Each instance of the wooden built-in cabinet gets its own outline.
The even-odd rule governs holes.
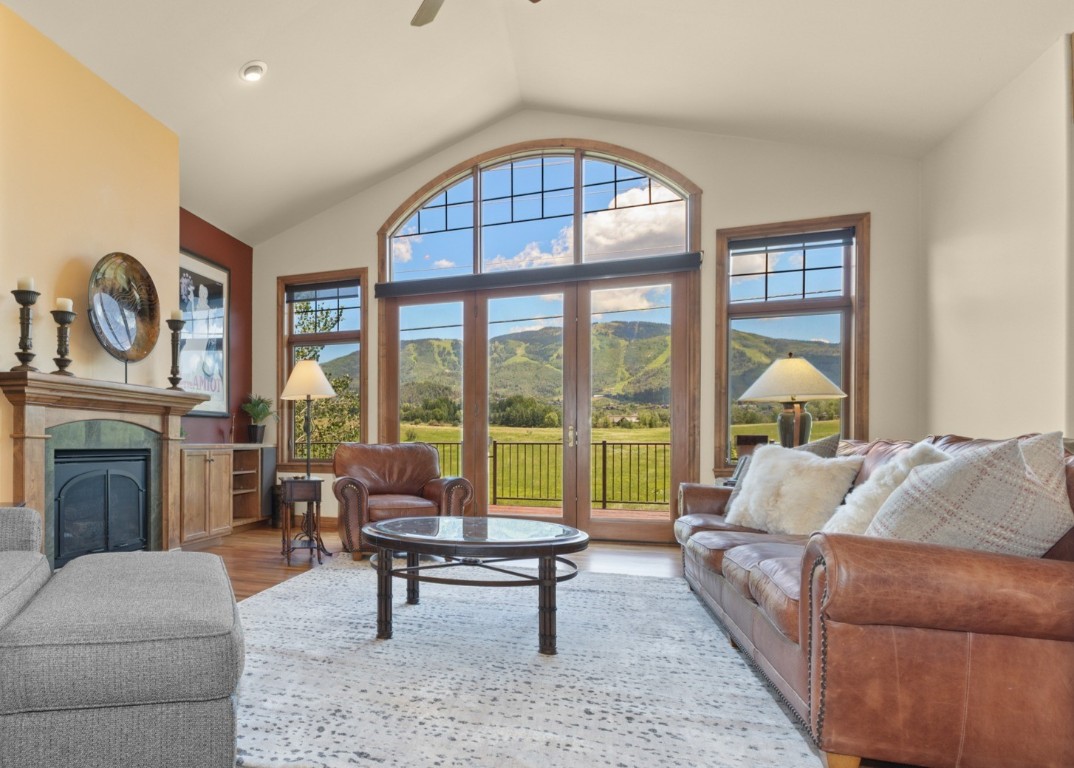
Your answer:
[[[184,446],[181,452],[181,545],[230,534],[236,528],[261,522],[272,515],[272,487],[275,482],[275,448],[252,444],[198,444]]]

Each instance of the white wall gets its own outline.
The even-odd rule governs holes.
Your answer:
[[[510,116],[270,240],[254,247],[254,336],[253,389],[270,392],[275,388],[275,278],[281,274],[367,265],[374,280],[377,273],[377,231],[400,203],[441,172],[479,153],[520,141],[561,137],[593,139],[621,145],[650,156],[676,169],[702,188],[702,247],[706,254],[702,269],[702,338],[700,479],[710,480],[714,451],[715,346],[714,271],[715,231],[720,228],[868,211],[872,213],[871,435],[909,438],[922,435],[924,370],[920,350],[924,329],[919,217],[920,165],[915,160],[736,138],[528,110]],[[368,372],[372,408],[370,440],[376,440],[377,356],[371,346]],[[370,307],[367,339],[376,340],[376,307]]]
[[[931,339],[927,346],[926,425],[929,432],[1001,437],[1033,431],[1071,430],[1074,411],[1068,406],[1070,342],[1068,309],[1071,292],[1069,277],[1070,249],[1069,239],[1071,154],[1068,50],[1066,40],[1060,40],[947,138],[923,161],[924,250],[927,267],[926,308]]]

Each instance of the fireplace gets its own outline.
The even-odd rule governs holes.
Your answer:
[[[146,549],[155,550],[180,548],[179,492],[180,482],[181,417],[208,397],[201,394],[145,386],[100,381],[32,372],[0,372],[0,391],[11,404],[12,476],[12,496],[28,506],[43,513],[43,550],[51,562],[55,562],[57,526],[55,516],[56,485],[54,460],[56,451],[79,450],[145,451],[149,453],[146,488]]]
[[[79,555],[96,552],[141,550],[148,548],[148,494],[150,451],[105,449],[93,450],[55,450],[53,462],[54,480],[55,566],[60,567]]]

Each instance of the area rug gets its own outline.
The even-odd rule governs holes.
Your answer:
[[[679,766],[818,768],[818,755],[793,718],[727,640],[682,580],[582,572],[557,588],[558,655],[538,654],[536,587],[499,588],[422,584],[419,605],[405,605],[405,583],[394,581],[394,638],[376,641],[376,578],[368,563],[338,559],[240,603],[247,652],[245,671],[239,687],[237,765],[246,767],[299,766],[306,768],[357,766],[544,768],[555,766],[609,766],[615,768]]]

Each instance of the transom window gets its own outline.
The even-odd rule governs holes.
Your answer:
[[[687,202],[683,193],[666,181],[628,164],[579,149],[574,151],[548,150],[477,166],[450,181],[411,212],[389,236],[389,282],[395,282],[503,272],[683,253],[688,250]]]

